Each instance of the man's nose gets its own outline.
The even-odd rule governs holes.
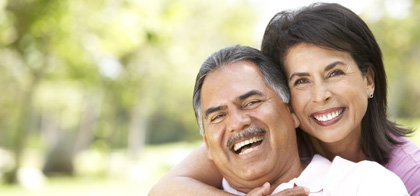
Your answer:
[[[233,132],[242,130],[251,124],[251,119],[248,113],[247,112],[240,109],[236,109],[232,111],[231,111],[229,116],[228,117],[228,131]]]

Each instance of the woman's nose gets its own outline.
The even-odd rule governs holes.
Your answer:
[[[311,94],[313,102],[317,103],[324,104],[330,100],[332,95],[328,88],[326,84],[322,83],[321,83],[314,85],[314,86]]]

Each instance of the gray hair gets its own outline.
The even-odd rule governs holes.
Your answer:
[[[217,70],[222,67],[232,64],[239,61],[247,61],[251,62],[257,66],[263,76],[264,82],[278,94],[284,103],[288,104],[290,99],[290,95],[287,83],[286,77],[280,68],[280,65],[276,65],[273,61],[258,50],[250,47],[235,45],[237,46],[226,47],[214,53],[207,58],[202,65],[197,75],[193,95],[193,106],[197,122],[200,128],[201,135],[204,135],[204,127],[202,118],[201,103],[200,99],[201,97],[201,90],[205,77],[210,73]]]

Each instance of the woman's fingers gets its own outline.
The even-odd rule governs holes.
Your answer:
[[[263,186],[255,188],[246,195],[247,196],[268,196],[270,192],[270,184],[267,182],[263,184]]]
[[[304,187],[296,186],[296,187],[288,189],[286,189],[275,194],[272,195],[274,196],[308,196],[310,192],[308,188]]]
[[[288,189],[286,189],[275,194],[272,195],[274,196],[308,196],[310,192],[308,188],[304,187],[296,186],[296,187]],[[268,196],[270,193],[270,185],[268,182],[263,185],[263,186],[255,188],[246,195],[247,196]]]

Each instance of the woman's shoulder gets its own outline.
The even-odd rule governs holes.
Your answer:
[[[398,139],[403,143],[399,145],[394,146],[389,162],[384,166],[389,170],[399,176],[404,183],[410,195],[420,195],[420,179],[420,147],[413,142],[407,138],[402,137]]]
[[[395,145],[393,150],[391,154],[390,161],[387,165],[394,163],[400,164],[403,163],[418,165],[420,166],[420,147],[406,137],[402,137],[398,139],[398,140],[403,143],[399,145]],[[401,165],[398,166],[401,167]]]

